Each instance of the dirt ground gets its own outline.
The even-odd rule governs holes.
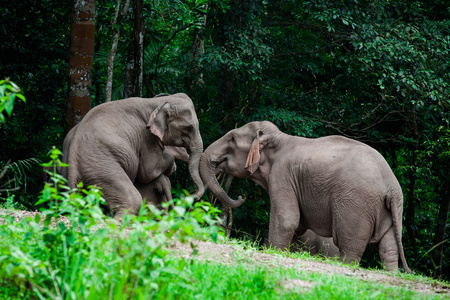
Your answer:
[[[174,246],[174,250],[183,257],[201,260],[206,260],[229,264],[237,263],[262,264],[268,266],[290,268],[296,268],[303,271],[313,272],[327,274],[340,274],[351,277],[357,278],[363,281],[370,281],[388,285],[399,286],[423,293],[440,294],[450,295],[450,286],[443,285],[435,283],[427,283],[408,280],[387,272],[379,271],[374,271],[360,268],[339,266],[319,261],[313,261],[284,257],[278,254],[267,254],[252,250],[246,250],[240,246],[236,246],[225,244],[218,244],[211,242],[196,241],[195,245],[197,246],[198,253],[192,255],[193,251],[190,245],[177,243]],[[285,287],[289,288],[298,287],[304,288],[307,282],[300,280],[285,281]]]
[[[328,274],[340,274],[351,277],[358,278],[359,280],[375,282],[388,285],[399,286],[423,293],[430,294],[442,294],[450,296],[450,285],[444,285],[439,283],[415,281],[404,279],[399,276],[385,272],[352,267],[345,267],[318,261],[303,260],[294,258],[290,258],[277,254],[268,254],[249,249],[244,249],[242,246],[200,241],[195,242],[197,253],[193,255],[193,250],[190,245],[177,242],[171,247],[175,254],[189,259],[214,261],[227,264],[240,263],[258,264],[275,267],[294,268],[304,271]],[[20,211],[15,211],[11,212],[0,208],[0,218],[6,215],[10,215],[14,216],[16,221],[28,216],[34,218],[38,212]],[[285,288],[308,288],[308,283],[300,280],[291,280],[284,283]],[[67,224],[70,222],[62,216],[60,220]]]

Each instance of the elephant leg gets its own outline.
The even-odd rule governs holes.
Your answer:
[[[379,243],[378,248],[379,253],[381,261],[383,265],[387,271],[396,272],[398,271],[398,260],[399,252],[397,242],[395,236],[394,227],[391,227],[382,238]]]
[[[149,183],[142,183],[136,180],[134,184],[137,189],[141,195],[143,200],[144,198],[147,203],[150,203],[160,208],[163,202],[168,202],[172,200],[171,188],[171,184],[169,179],[166,175],[162,174],[160,176]],[[171,207],[174,208],[174,204],[171,204]]]
[[[338,243],[339,253],[340,258],[343,259],[344,262],[349,264],[355,262],[359,263],[363,255],[369,239],[356,237],[350,238],[345,238],[341,237],[334,243]]]
[[[156,206],[160,204],[160,202],[155,192],[154,182],[146,183],[142,183],[138,181],[135,181],[134,184],[137,189],[139,192],[143,200],[144,202],[144,200],[148,203],[150,203]]]
[[[355,262],[359,263],[363,255],[372,233],[372,228],[371,223],[364,219],[360,212],[355,212],[347,208],[343,208],[342,211],[336,210],[334,211],[333,220],[333,241],[339,249],[339,256],[343,259],[345,263],[351,263]]]
[[[269,237],[268,242],[271,246],[285,250],[289,249],[291,243],[296,232],[300,225],[300,213],[298,203],[294,193],[285,193],[285,191],[278,193],[275,191],[270,195],[271,203],[269,229]]]
[[[139,211],[142,204],[142,197],[141,195],[128,176],[122,169],[115,171],[111,171],[109,177],[100,179],[105,183],[103,185],[99,184],[102,188],[103,193],[106,203],[113,213],[115,219],[119,220],[123,219],[124,214],[137,214]]]
[[[166,202],[166,203],[172,200],[171,188],[171,184],[169,178],[163,174],[161,176],[156,179],[155,180],[155,189],[161,199],[162,202]],[[174,209],[174,206],[172,202],[171,204],[171,208]]]

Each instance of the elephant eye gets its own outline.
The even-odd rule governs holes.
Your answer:
[[[184,127],[184,131],[188,133],[192,132],[193,128],[193,126],[191,125],[187,125],[189,126]]]
[[[231,142],[235,142],[235,137],[233,136],[231,136],[228,141],[230,143]]]

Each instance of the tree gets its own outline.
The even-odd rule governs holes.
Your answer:
[[[105,95],[105,102],[111,101],[113,82],[114,65],[114,61],[116,54],[120,36],[120,26],[118,23],[122,17],[126,15],[131,0],[126,0],[123,6],[122,10],[120,10],[121,4],[121,0],[117,0],[115,16],[111,24],[113,35],[113,42],[112,42],[110,54],[107,61],[107,77]]]
[[[134,44],[134,64],[135,86],[135,95],[139,97],[143,94],[143,64],[144,49],[145,29],[143,17],[143,0],[135,0],[135,20],[133,32]]]
[[[90,109],[91,105],[91,78],[94,50],[95,26],[95,0],[74,0],[71,15],[70,48],[69,71],[69,80],[66,123],[67,123],[67,131],[76,125]]]
[[[125,74],[123,94],[124,98],[135,96],[139,97],[143,95],[143,78],[144,56],[145,29],[145,25],[143,15],[143,0],[135,0],[134,11],[134,25],[132,31],[130,32],[131,40],[128,50],[127,60],[125,70]]]
[[[143,75],[142,96],[149,97],[162,92],[185,92],[194,100],[205,147],[232,128],[254,120],[271,120],[285,133],[310,137],[339,134],[366,142],[381,152],[390,163],[404,190],[404,242],[407,259],[412,267],[426,274],[449,274],[450,254],[448,224],[449,197],[448,170],[448,145],[450,121],[450,40],[450,13],[444,1],[328,0],[303,1],[223,0],[174,0],[133,2],[128,13],[112,28],[111,23],[117,11],[116,1],[95,2],[95,54],[93,66],[92,106],[104,102],[107,82],[111,82],[112,99],[140,95],[139,74]],[[0,47],[0,76],[9,77],[24,89],[27,105],[17,101],[13,115],[0,131],[0,161],[18,161],[46,153],[54,145],[61,145],[64,137],[64,121],[60,117],[67,109],[67,77],[71,0],[25,0],[5,3],[0,9],[0,31],[8,35]],[[231,194],[247,194],[248,202],[233,212],[234,229],[257,236],[264,236],[268,223],[269,199],[262,189],[249,182],[236,180],[231,187]],[[108,61],[119,26],[120,36],[114,61],[113,77],[108,78]],[[182,187],[188,187],[187,173],[181,165],[174,179]],[[69,116],[81,118],[83,114],[80,108],[72,107]],[[375,267],[377,261],[366,257],[362,263]],[[141,51],[133,46],[142,37]],[[141,26],[134,26],[142,14]],[[134,69],[141,59],[141,71]],[[19,191],[30,199],[37,198]],[[37,173],[27,178],[37,178]]]

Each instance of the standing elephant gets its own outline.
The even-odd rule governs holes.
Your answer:
[[[398,271],[398,258],[399,254],[405,271],[411,272],[406,262],[401,239],[402,227],[403,196],[401,188],[396,178],[386,161],[376,150],[360,142],[340,136],[331,136],[314,139],[291,136],[282,132],[273,124],[267,121],[249,123],[241,127],[230,131],[206,149],[200,161],[200,173],[207,188],[226,206],[237,207],[243,204],[244,200],[241,196],[236,200],[230,198],[217,182],[215,175],[221,172],[242,178],[249,178],[261,186],[269,193],[270,201],[269,244],[287,250],[295,235],[300,236],[309,228],[319,235],[325,237],[332,237],[335,244],[339,249],[340,257],[347,263],[355,261],[359,262],[368,244],[376,244],[383,264],[388,271]]]
[[[137,213],[142,203],[142,196],[135,184],[139,185],[141,191],[145,185],[150,183],[162,174],[173,172],[175,155],[173,149],[181,147],[186,149],[189,157],[188,163],[191,176],[198,190],[193,196],[200,199],[204,192],[204,187],[199,172],[199,161],[203,151],[203,144],[199,129],[199,125],[193,102],[187,95],[181,93],[173,95],[163,95],[151,99],[139,98],[132,98],[100,104],[89,111],[79,124],[68,133],[63,145],[63,162],[69,164],[69,168],[63,168],[62,174],[68,181],[69,187],[73,188],[81,181],[88,185],[97,185],[102,187],[106,204],[113,213],[116,219],[122,219],[124,213]],[[176,146],[171,150],[165,150],[166,146]]]

